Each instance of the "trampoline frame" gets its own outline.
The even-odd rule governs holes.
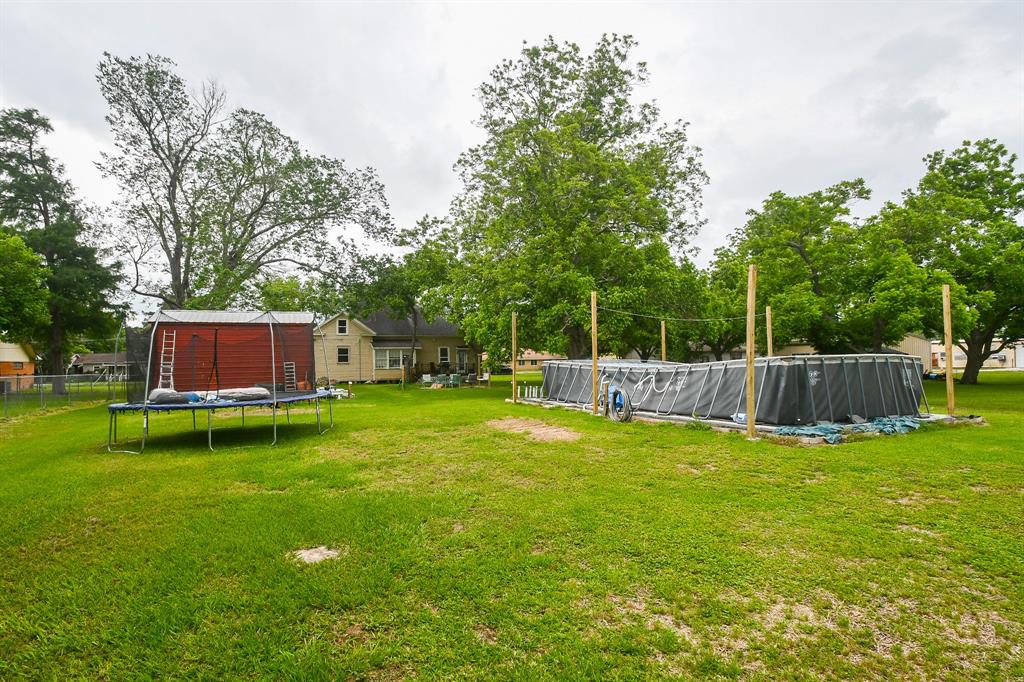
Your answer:
[[[271,407],[272,413],[273,434],[272,447],[277,441],[277,412],[279,404],[285,406],[287,422],[291,423],[287,405],[298,402],[312,401],[315,407],[317,432],[319,436],[334,427],[330,390],[318,390],[313,393],[247,401],[153,405],[146,401],[142,403],[122,403],[108,405],[108,432],[107,451],[113,453],[141,454],[144,450],[149,431],[149,412],[192,411],[193,428],[196,428],[196,411],[207,411],[207,436],[208,448],[213,452],[212,439],[212,413],[219,409],[241,409],[242,424],[244,428],[245,407]],[[124,449],[113,449],[117,442],[117,418],[120,413],[143,412],[143,426],[141,444],[139,451]],[[327,399],[329,418],[329,425],[326,429],[322,427],[320,399]]]

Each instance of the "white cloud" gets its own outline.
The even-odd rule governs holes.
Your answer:
[[[35,106],[52,117],[59,131],[50,143],[85,196],[94,201],[107,201],[112,190],[91,165],[108,141],[103,105],[94,80],[95,66],[104,50],[123,55],[157,53],[174,58],[191,83],[213,76],[228,89],[231,104],[260,110],[311,150],[379,169],[396,219],[406,225],[425,213],[444,213],[459,184],[451,168],[459,153],[479,139],[474,90],[499,60],[515,57],[524,40],[535,44],[549,34],[589,47],[602,32],[631,33],[641,42],[636,55],[649,63],[652,79],[642,95],[657,99],[666,118],[691,120],[691,139],[703,148],[712,183],[704,196],[708,225],[698,240],[706,257],[771,191],[804,192],[862,175],[876,193],[865,212],[917,181],[923,154],[972,138],[995,136],[1019,152],[1024,144],[1024,3],[933,3],[533,4],[163,3],[155,4],[15,3],[0,3],[0,102],[5,106]]]

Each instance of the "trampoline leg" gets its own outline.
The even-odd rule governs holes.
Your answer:
[[[193,429],[196,430],[196,417],[195,410],[192,410],[193,424]]]
[[[143,412],[143,427],[142,440],[139,455],[144,451],[146,441],[148,434],[148,410],[144,409]]]
[[[207,410],[208,422],[208,448],[213,452],[212,443],[212,414],[213,410]]]
[[[290,408],[288,403],[285,403],[286,419],[287,423],[291,424],[290,423]]]
[[[114,412],[110,412],[108,424],[108,440],[107,447],[109,453],[112,448],[112,437],[114,416],[115,414]]]
[[[245,410],[243,405],[241,408],[241,424],[244,428],[245,420]]]
[[[276,421],[277,405],[276,403],[272,403],[272,412],[273,434],[273,440],[271,445],[275,445],[277,440],[277,425]]]
[[[117,414],[115,411],[113,414],[113,440],[116,445],[117,439]]]
[[[314,400],[315,407],[317,424],[318,434],[322,434],[323,430],[321,428],[321,421],[320,410],[319,399]]]

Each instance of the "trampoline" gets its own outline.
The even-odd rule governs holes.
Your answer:
[[[195,430],[197,412],[207,412],[207,445],[212,451],[212,415],[216,410],[240,409],[244,427],[246,408],[270,408],[273,430],[272,446],[277,442],[278,411],[283,408],[290,424],[290,406],[295,403],[312,403],[315,409],[317,433],[322,434],[334,426],[329,375],[326,388],[318,387],[314,357],[313,314],[300,312],[271,312],[175,310],[158,312],[150,320],[149,328],[133,337],[126,332],[126,349],[139,380],[134,384],[142,393],[126,393],[125,401],[108,405],[108,451],[141,454],[149,438],[150,413],[191,411]],[[118,449],[118,417],[127,413],[142,413],[142,435],[139,450]],[[328,400],[329,424],[324,428],[320,403],[322,399]]]
[[[209,449],[213,451],[212,438],[212,413],[219,409],[240,409],[243,428],[245,423],[245,407],[270,407],[272,411],[273,437],[271,446],[277,443],[277,412],[279,405],[286,409],[286,418],[290,424],[289,405],[299,402],[311,402],[315,405],[316,423],[318,434],[322,434],[333,427],[333,410],[331,404],[331,396],[328,390],[317,391],[290,395],[282,394],[271,398],[246,401],[220,401],[180,404],[154,404],[147,401],[135,403],[116,403],[108,406],[109,423],[107,448],[108,452],[123,452],[133,454],[141,454],[145,447],[149,429],[149,412],[164,412],[191,411],[193,418],[193,428],[196,429],[196,411],[207,412],[207,440]],[[143,412],[143,426],[141,446],[139,451],[113,449],[117,442],[117,419],[119,414]],[[326,429],[322,427],[320,404],[321,399],[327,399],[329,418],[329,425]]]

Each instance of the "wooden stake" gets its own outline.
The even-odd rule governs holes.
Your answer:
[[[951,303],[950,288],[949,284],[943,284],[943,312],[945,355],[946,356],[945,369],[947,412],[949,416],[953,416],[955,407],[954,388],[953,343],[951,315]]]
[[[517,403],[517,362],[518,358],[517,337],[517,314],[514,310],[512,313],[512,357],[511,361],[512,369],[512,397],[513,403]]]
[[[597,298],[597,292],[593,290],[591,295],[592,339],[592,378],[593,414],[597,415],[599,411],[598,406],[598,357]]]
[[[768,357],[774,357],[773,346],[772,312],[771,306],[766,306],[766,330],[767,352]]]
[[[756,403],[755,388],[755,328],[756,316],[755,311],[757,270],[756,265],[750,264],[748,270],[747,310],[746,331],[746,427],[747,437],[752,439],[756,437],[755,420]]]
[[[667,360],[666,333],[666,324],[663,319],[661,322],[661,359],[663,362]]]

